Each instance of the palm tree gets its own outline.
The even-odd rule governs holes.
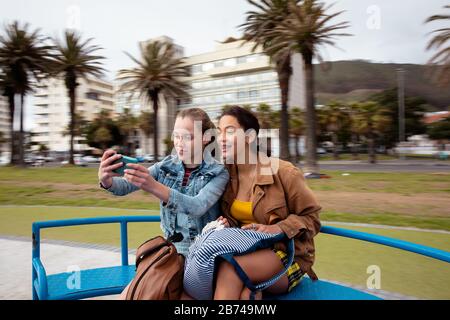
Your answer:
[[[147,144],[150,137],[154,133],[153,120],[152,122],[153,116],[152,112],[144,111],[139,115],[137,122],[138,120],[138,125],[139,129],[143,132],[144,136],[145,136],[146,146],[148,146]]]
[[[268,104],[264,103],[260,103],[256,108],[254,112],[258,119],[259,120],[260,128],[266,130],[274,128],[280,128],[279,121],[279,117],[276,112],[274,112]],[[259,146],[259,150],[266,153],[269,157],[272,153],[271,147],[272,145],[272,137],[269,131],[264,133],[260,132],[260,138],[264,137],[266,140],[263,142],[267,145],[261,144]],[[248,110],[252,111],[251,109]]]
[[[431,33],[436,34],[428,43],[427,50],[430,50],[434,48],[439,51],[431,57],[429,61],[430,64],[441,65],[441,70],[438,75],[439,80],[443,86],[450,83],[450,28],[449,26],[432,31],[434,32]],[[434,15],[428,18],[425,23],[442,20],[449,22],[450,18],[450,13],[445,15]],[[445,5],[444,8],[446,9],[450,9],[450,5]]]
[[[369,162],[372,163],[376,163],[375,142],[376,137],[384,133],[388,129],[391,122],[391,118],[389,115],[389,110],[373,101],[368,101],[366,102],[358,103],[353,106],[356,111],[355,118],[355,126],[359,133],[365,136],[368,144]]]
[[[305,116],[306,130],[306,151],[305,172],[318,172],[317,160],[316,115],[315,108],[314,85],[314,74],[313,61],[315,57],[321,62],[323,61],[319,52],[319,47],[325,45],[334,45],[334,38],[338,36],[345,36],[350,35],[345,33],[336,33],[336,31],[347,28],[349,26],[348,22],[343,22],[328,26],[328,22],[343,12],[342,11],[331,14],[326,13],[330,7],[325,7],[324,4],[314,0],[305,0],[298,4],[297,1],[291,0],[289,4],[290,15],[276,26],[272,33],[273,37],[273,41],[268,51],[273,53],[289,51],[301,53],[305,72],[306,110]]]
[[[116,123],[112,118],[111,111],[107,109],[103,109],[97,113],[95,118],[87,124],[83,131],[86,137],[86,141],[89,146],[95,148],[99,148],[103,150],[113,146],[121,146],[125,138],[121,135],[120,130]],[[123,152],[120,149],[119,152]]]
[[[50,151],[46,144],[40,143],[38,143],[38,150],[39,154],[44,155],[42,156],[46,157],[48,156],[48,152]]]
[[[289,119],[290,123],[289,130],[290,135],[294,137],[295,145],[295,163],[299,163],[301,159],[301,154],[299,144],[300,138],[304,133],[304,118],[303,111],[299,108],[295,107],[294,106],[289,113]]]
[[[119,79],[123,81],[120,90],[131,92],[130,98],[137,95],[145,101],[151,101],[153,105],[154,150],[156,160],[159,155],[158,140],[158,120],[159,100],[161,96],[168,100],[187,96],[186,90],[189,86],[181,79],[189,75],[187,67],[183,65],[183,59],[177,57],[174,48],[172,44],[158,41],[154,41],[147,44],[141,53],[141,60],[138,60],[128,53],[125,53],[138,65],[134,69],[119,70]]]
[[[266,50],[271,46],[276,35],[273,33],[276,26],[286,19],[290,13],[288,4],[291,0],[263,0],[258,2],[254,0],[246,0],[252,5],[256,7],[258,11],[250,11],[246,13],[246,22],[240,26],[244,33],[243,39],[249,42],[254,42],[253,52],[259,45],[275,65],[276,72],[277,72],[281,95],[281,122],[280,151],[280,158],[285,159],[289,159],[289,131],[288,108],[289,81],[292,74],[291,60],[292,50],[290,47],[281,48],[276,51],[272,51]],[[302,0],[295,0],[294,3],[298,3]]]
[[[358,148],[359,136],[360,133],[359,130],[357,114],[358,114],[359,104],[357,103],[352,103],[348,105],[348,116],[349,116],[347,120],[349,127],[349,128],[351,135],[351,142],[352,148],[351,146],[352,159],[354,160],[358,160],[359,158]]]
[[[100,127],[94,132],[93,141],[99,145],[104,152],[106,150],[108,145],[113,139],[113,137],[111,133],[107,128],[103,127]]]
[[[342,129],[348,117],[348,109],[346,105],[338,102],[333,101],[324,106],[321,110],[322,117],[321,118],[322,123],[327,132],[331,133],[332,140],[333,144],[333,156],[335,160],[339,160],[339,155],[337,149],[339,143],[338,134]]]
[[[11,136],[14,137],[13,127],[15,111],[15,104],[14,99],[16,94],[20,96],[20,129],[17,148],[11,145],[11,164],[15,164],[24,165],[24,100],[26,95],[32,91],[34,83],[49,75],[51,67],[51,52],[52,46],[46,44],[48,38],[41,36],[39,28],[33,31],[29,31],[29,25],[25,24],[22,26],[16,21],[5,27],[5,35],[0,37],[0,68],[2,72],[0,83],[2,90],[2,94],[8,97],[9,110],[10,114],[10,130]],[[12,138],[11,143],[13,144],[15,140]]]
[[[269,105],[265,103],[261,103],[256,107],[255,114],[256,114],[259,121],[260,127],[262,129],[270,129],[274,127],[274,121],[273,111]]]
[[[74,164],[73,156],[74,152],[75,125],[76,117],[76,89],[79,84],[78,79],[90,76],[98,77],[102,76],[104,70],[101,66],[100,60],[105,57],[92,54],[102,48],[89,44],[93,39],[91,38],[85,41],[81,41],[81,36],[74,31],[66,30],[63,42],[58,39],[54,39],[57,52],[55,56],[56,69],[56,73],[63,75],[70,103],[70,121],[69,125],[70,137],[70,145],[69,164]]]

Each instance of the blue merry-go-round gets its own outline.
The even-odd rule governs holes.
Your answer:
[[[135,266],[128,263],[128,224],[143,222],[160,222],[160,216],[117,216],[115,217],[106,217],[60,220],[36,222],[32,224],[32,294],[33,300],[67,300],[82,299],[117,294],[121,293],[127,284],[131,281],[135,274]],[[68,279],[72,276],[70,272],[47,275],[40,257],[40,235],[41,229],[100,224],[113,224],[120,224],[121,240],[121,265],[108,267],[83,270],[79,272],[81,286],[77,289],[67,286]],[[357,289],[323,280],[312,281],[305,275],[301,282],[288,294],[277,296],[271,296],[270,299],[291,300],[377,300],[381,298],[373,294]],[[422,245],[387,237],[356,231],[329,226],[323,226],[319,232],[331,235],[355,239],[400,249],[450,263],[450,252],[445,251]]]

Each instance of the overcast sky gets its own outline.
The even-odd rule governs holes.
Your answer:
[[[240,36],[238,25],[244,22],[246,12],[252,7],[244,0],[80,0],[0,0],[0,21],[2,26],[15,20],[30,23],[31,27],[41,29],[42,33],[52,36],[61,36],[65,27],[78,28],[86,38],[91,37],[95,38],[95,43],[104,48],[101,53],[106,57],[105,68],[110,72],[106,75],[111,80],[117,70],[132,66],[131,60],[122,52],[127,51],[134,55],[138,55],[138,41],[166,34],[185,49],[186,56],[214,50],[215,44],[229,36]],[[438,22],[424,25],[424,20],[431,15],[444,12],[443,6],[448,4],[448,0],[431,0],[427,1],[411,0],[342,0],[340,1],[324,1],[328,3],[335,3],[330,12],[345,10],[335,21],[349,21],[351,26],[347,31],[355,36],[342,38],[337,42],[338,48],[326,48],[322,53],[326,60],[366,59],[378,62],[425,63],[432,53],[424,50],[429,39],[428,32],[441,26]],[[27,120],[28,129],[32,120],[28,111]]]

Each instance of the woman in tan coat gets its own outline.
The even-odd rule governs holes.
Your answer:
[[[226,109],[219,119],[219,143],[222,149],[222,154],[230,174],[230,179],[222,199],[222,206],[223,217],[219,218],[228,226],[252,229],[262,232],[275,233],[284,232],[288,238],[295,238],[295,254],[294,261],[284,276],[277,282],[266,290],[274,295],[288,292],[298,284],[305,272],[313,279],[318,279],[312,270],[315,252],[313,238],[320,230],[319,212],[321,208],[307,185],[301,170],[290,163],[276,158],[267,157],[264,153],[257,151],[257,138],[259,131],[258,119],[248,110],[236,106]],[[271,248],[263,249],[245,255],[234,257],[253,283],[259,283],[269,279],[282,270],[287,261],[286,248],[280,243]],[[217,271],[214,299],[248,299],[251,291],[246,288],[231,264],[225,261],[220,261]]]

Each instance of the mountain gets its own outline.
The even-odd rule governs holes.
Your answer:
[[[326,62],[315,65],[315,85],[317,104],[324,104],[331,100],[356,101],[367,99],[371,95],[383,90],[395,88],[397,85],[397,69],[402,68],[405,72],[405,95],[421,97],[427,100],[431,106],[429,111],[446,110],[450,107],[450,86],[444,87],[440,87],[432,81],[432,74],[429,66],[425,65],[411,64],[381,63],[375,63],[363,60],[353,60],[351,61],[342,61]]]

